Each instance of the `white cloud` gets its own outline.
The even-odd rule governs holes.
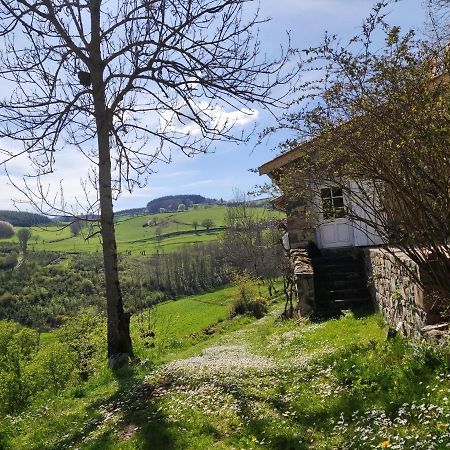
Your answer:
[[[40,188],[44,193],[45,198],[49,203],[56,200],[56,206],[61,206],[61,199],[57,200],[61,195],[61,186],[64,200],[68,209],[77,208],[76,203],[87,204],[86,195],[82,185],[88,178],[90,163],[79,151],[72,147],[66,147],[55,154],[55,162],[53,166],[53,173],[43,175],[39,180],[35,177],[36,171],[27,155],[21,155],[0,166],[0,184],[4,188],[0,190],[0,209],[12,209],[16,200],[18,208],[29,210],[33,208],[26,202],[26,197],[19,191],[29,189],[34,195],[38,195]],[[87,183],[89,201],[95,201],[96,197],[95,189]],[[8,143],[8,149],[17,153],[19,149],[17,145]],[[37,202],[38,198],[34,197]],[[10,178],[6,174],[6,170]]]
[[[195,114],[211,128],[220,132],[222,130],[228,130],[236,126],[244,126],[258,119],[259,114],[259,110],[248,108],[242,108],[238,110],[226,111],[224,107],[213,105],[207,102],[199,102],[195,107]],[[175,132],[187,135],[197,135],[201,133],[201,128],[199,124],[195,122],[192,111],[185,105],[178,108],[177,113],[170,111],[163,112],[160,124],[160,129],[170,132]]]

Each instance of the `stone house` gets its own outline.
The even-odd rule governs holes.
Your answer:
[[[373,303],[381,311],[389,325],[407,336],[433,335],[439,337],[448,329],[448,325],[434,326],[442,321],[428,292],[419,267],[403,253],[388,246],[369,224],[348,218],[346,210],[352,200],[338,184],[314,180],[314,188],[310,187],[311,180],[295,180],[296,187],[286,190],[282,181],[283,176],[289,176],[290,171],[311,142],[306,142],[260,166],[259,173],[270,177],[273,183],[283,189],[283,195],[274,201],[275,206],[287,212],[287,223],[283,241],[283,245],[291,260],[295,277],[299,314],[304,315],[317,314],[321,315],[332,314],[357,306]],[[349,182],[347,193],[357,189],[358,182]],[[358,210],[359,218],[365,211]],[[417,284],[417,278],[424,282]],[[352,208],[362,208],[353,204]]]

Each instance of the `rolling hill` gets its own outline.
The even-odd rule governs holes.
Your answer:
[[[132,216],[119,216],[116,225],[116,235],[119,252],[131,252],[135,254],[145,253],[150,254],[160,251],[173,251],[185,244],[191,244],[201,242],[209,242],[217,240],[224,228],[225,213],[227,208],[223,206],[213,206],[206,205],[197,205],[183,212],[173,212]],[[69,252],[101,252],[101,246],[98,234],[87,239],[91,235],[95,233],[96,229],[83,228],[81,234],[75,237],[71,235],[68,222],[64,224],[51,224],[45,227],[39,226],[32,227],[33,235],[29,243],[29,249],[39,250]],[[257,207],[258,214],[267,219],[284,217],[284,213]],[[205,219],[211,219],[214,223],[209,231],[201,224]],[[17,239],[13,237],[9,241]]]
[[[27,212],[18,211],[0,210],[0,221],[5,221],[10,223],[14,226],[25,227],[36,225],[43,225],[51,223],[51,219],[45,216],[38,214]]]

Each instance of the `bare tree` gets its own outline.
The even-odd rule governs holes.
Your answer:
[[[113,214],[113,200],[125,188],[129,190],[144,183],[153,163],[159,160],[170,162],[170,148],[177,148],[189,156],[206,151],[213,141],[246,138],[233,132],[233,121],[225,120],[222,113],[229,110],[251,115],[253,104],[268,108],[281,104],[281,96],[272,96],[273,88],[288,84],[293,74],[280,75],[280,69],[287,60],[287,52],[283,52],[278,61],[267,61],[260,53],[260,46],[255,32],[262,20],[244,9],[249,0],[82,0],[75,2],[64,0],[0,0],[0,33],[3,39],[0,74],[14,89],[11,97],[0,102],[0,135],[22,142],[24,147],[18,152],[3,150],[5,162],[24,153],[29,156],[38,175],[52,172],[57,151],[68,144],[84,154],[93,165],[91,180],[98,190],[98,201],[90,206],[100,208],[100,229],[103,248],[108,320],[108,356],[133,353],[129,330],[129,315],[124,312],[117,265],[117,254]],[[28,183],[24,189],[29,199],[42,208],[49,205],[47,193],[40,183],[36,192],[30,191]]]
[[[450,0],[427,0],[428,25],[427,30],[430,37],[433,41],[441,45],[447,45],[450,37],[449,24],[450,26]]]
[[[243,193],[236,191],[234,200],[227,208],[225,215],[225,223],[226,229],[223,234],[222,241],[226,261],[237,270],[242,273],[246,272],[267,281],[270,293],[274,288],[274,278],[280,275],[281,246],[279,245],[280,235],[276,226],[276,222],[269,217],[266,211],[259,208],[252,208]]]

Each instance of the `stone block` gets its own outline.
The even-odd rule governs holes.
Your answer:
[[[315,307],[314,279],[313,274],[308,274],[299,274],[296,278],[296,282],[298,305],[298,309],[300,316],[306,317],[310,315],[313,311]]]

